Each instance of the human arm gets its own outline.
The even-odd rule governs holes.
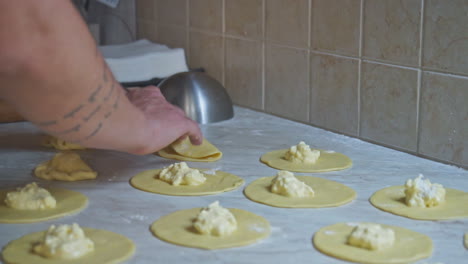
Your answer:
[[[138,154],[145,154],[161,149],[180,137],[187,135],[197,144],[201,142],[201,134],[197,125],[178,111],[165,104],[159,109],[166,112],[172,119],[164,118],[164,112],[156,114],[144,109],[149,105],[166,102],[154,96],[145,101],[145,107],[140,107],[127,98],[126,93],[112,75],[98,49],[85,24],[69,0],[40,0],[6,1],[0,0],[0,96],[14,107],[23,116],[47,132],[63,139],[89,147],[118,150]]]

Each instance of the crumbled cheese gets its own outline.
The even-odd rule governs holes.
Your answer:
[[[430,179],[423,179],[423,175],[419,173],[419,176],[413,180],[409,178],[406,182],[405,187],[405,200],[407,205],[411,207],[424,207],[422,208],[430,207],[434,207],[439,205],[445,201],[445,196],[446,192],[442,185],[437,183],[431,184]]]
[[[193,186],[203,184],[206,180],[205,176],[198,170],[196,169],[189,168],[185,162],[176,163],[169,166],[165,168],[159,173],[158,177],[162,180],[171,184],[175,186],[184,185],[191,185]]]
[[[272,180],[270,188],[271,192],[285,196],[290,197],[314,197],[314,190],[309,186],[295,177],[294,174],[288,171],[279,171],[275,178]]]
[[[371,250],[380,250],[385,249],[390,247],[394,244],[395,240],[395,234],[393,230],[389,228],[384,228],[377,224],[373,224],[367,223],[365,224],[360,224],[354,228],[352,232],[348,238],[348,244],[353,246]]]
[[[8,192],[4,201],[7,206],[11,208],[22,210],[41,210],[48,209],[56,207],[56,199],[46,189],[39,187],[35,182],[28,184],[22,188],[18,188],[17,191]]]
[[[220,206],[218,200],[207,207],[208,208],[203,208],[197,216],[193,226],[200,233],[205,235],[222,236],[227,236],[233,233],[237,228],[237,222],[233,214],[227,209]]]
[[[284,157],[287,160],[296,163],[306,163],[313,164],[317,161],[320,156],[320,151],[318,150],[311,150],[309,144],[308,146],[305,142],[301,141],[300,143],[294,146],[291,146],[289,150],[286,153]]]
[[[33,247],[33,252],[46,258],[61,259],[74,259],[79,258],[93,251],[94,249],[94,242],[85,236],[84,231],[80,228],[78,224],[75,223],[71,225],[60,225],[57,227],[53,225],[49,227],[41,241]]]

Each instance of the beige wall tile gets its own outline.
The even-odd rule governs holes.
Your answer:
[[[262,110],[262,98],[263,94],[262,89],[262,45],[260,42],[226,38],[226,77],[225,86],[232,99],[236,104]]]
[[[172,48],[182,48],[186,49],[187,44],[186,39],[187,41],[187,29],[188,28],[184,27],[169,25],[159,25],[158,30],[158,43],[164,44],[167,45]]]
[[[182,26],[186,26],[187,22],[187,0],[158,0],[158,24],[165,24]]]
[[[311,123],[332,130],[351,135],[357,136],[358,128],[358,60],[337,57],[325,55],[311,54],[311,96],[310,119]]]
[[[223,83],[222,77],[223,71],[223,43],[222,36],[193,31],[190,31],[189,42],[189,62],[190,68],[196,68],[203,67],[209,75],[213,77],[222,83]]]
[[[361,137],[399,148],[411,151],[416,151],[416,139],[417,85],[417,72],[412,70],[365,62],[362,64],[361,91]]]
[[[421,91],[420,138],[419,152],[427,156],[465,166],[468,165],[468,79],[456,78],[449,76],[428,73],[424,73]]]
[[[364,7],[364,21],[363,56],[370,58],[412,66],[418,66],[419,62],[420,32],[421,0],[392,1],[384,0],[366,0]]]
[[[427,0],[425,6],[425,16],[423,54],[423,66],[426,68],[447,71],[454,73],[468,74],[468,10],[468,1],[464,0],[453,0],[449,1],[443,0]]]
[[[263,20],[263,0],[225,0],[225,15],[226,33],[232,35],[250,38],[259,39],[263,38],[262,20]]]
[[[265,110],[272,113],[288,118],[299,121],[308,122],[309,102],[309,80],[308,53],[307,51],[277,46],[270,44],[266,46],[265,69]]]
[[[308,47],[308,34],[309,30],[308,11],[308,0],[266,0],[266,38],[275,43],[303,48]]]
[[[218,0],[189,0],[189,8],[190,26],[194,28],[216,32],[221,33],[222,29],[222,1]]]
[[[153,23],[152,22],[148,22],[145,20],[137,20],[137,39],[147,39],[154,42],[158,42],[158,30],[157,26]]]
[[[156,1],[152,0],[136,0],[136,16],[137,20],[141,20],[156,21]]]
[[[312,22],[311,45],[313,49],[333,52],[346,55],[357,56],[359,52],[360,8],[360,0],[312,0]]]

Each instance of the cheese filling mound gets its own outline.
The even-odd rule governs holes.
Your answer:
[[[301,141],[300,143],[294,146],[291,146],[289,150],[286,152],[284,157],[285,159],[294,163],[301,163],[312,164],[316,163],[316,162],[320,156],[320,151],[318,150],[311,150],[309,144],[308,146],[305,142]]]
[[[46,258],[61,259],[74,259],[79,258],[93,251],[94,249],[94,242],[85,236],[84,231],[80,228],[78,224],[75,223],[71,225],[60,225],[57,227],[54,225],[50,226],[41,241],[33,247],[33,252]]]
[[[189,185],[194,186],[202,184],[206,181],[205,177],[199,170],[195,169],[189,168],[185,162],[176,163],[169,166],[165,168],[159,173],[158,178],[175,186],[184,185]]]
[[[294,174],[288,171],[279,171],[275,178],[272,180],[270,188],[271,192],[285,196],[290,197],[314,197],[314,190],[309,186],[295,177]]]
[[[348,238],[348,244],[353,246],[371,250],[380,250],[385,249],[390,247],[394,245],[395,239],[395,234],[393,230],[389,228],[384,228],[377,224],[373,224],[367,223],[365,224],[360,224],[354,228],[352,232]]]
[[[204,235],[221,236],[227,236],[233,233],[237,228],[237,223],[236,219],[232,213],[228,209],[224,208],[216,201],[208,206],[207,208],[203,208],[197,216],[195,221],[193,225],[196,230],[200,233]]]
[[[406,181],[404,193],[405,193],[405,201],[408,206],[413,207],[420,207],[425,208],[430,207],[434,207],[439,205],[445,201],[445,197],[446,191],[441,184],[436,183],[432,184],[429,179],[423,179],[423,175],[419,173],[419,176],[413,180],[409,179]]]
[[[35,182],[28,184],[22,188],[18,188],[17,191],[8,192],[4,201],[8,207],[20,210],[41,210],[55,208],[56,206],[56,199],[46,189],[39,187]]]

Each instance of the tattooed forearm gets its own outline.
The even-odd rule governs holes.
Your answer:
[[[102,88],[103,87],[102,84],[99,84],[99,85],[93,93],[89,96],[88,101],[89,102],[91,103],[95,101],[96,99],[96,97],[99,92]]]
[[[36,124],[40,126],[42,127],[45,127],[55,125],[57,124],[57,122],[55,119],[54,121],[50,121],[40,122]]]
[[[111,111],[110,111],[106,113],[104,117],[106,119],[107,119],[111,116],[113,112]]]
[[[118,107],[119,102],[120,98],[120,97],[122,93],[118,93],[118,95],[113,105],[114,110],[116,110]]]
[[[74,116],[77,112],[81,110],[84,106],[85,105],[81,104],[80,105],[71,111],[69,113],[65,114],[63,118],[66,119]]]
[[[115,83],[113,82],[111,86],[111,88],[109,92],[106,96],[105,98],[104,96],[104,101],[108,101],[108,100],[111,96],[112,95],[115,88]]]
[[[81,126],[80,124],[77,125],[71,128],[60,132],[56,132],[56,134],[62,135],[63,134],[67,134],[73,132],[78,132],[80,130]]]
[[[96,128],[92,133],[85,137],[85,140],[87,140],[91,138],[92,137],[97,134],[102,127],[102,122],[99,122],[98,126]]]
[[[98,105],[89,115],[84,117],[83,120],[84,122],[88,122],[96,113],[100,111],[101,107],[101,105]]]

